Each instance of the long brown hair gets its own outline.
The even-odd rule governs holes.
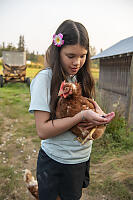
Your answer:
[[[78,44],[85,48],[87,51],[86,60],[82,68],[78,71],[77,76],[77,81],[81,84],[82,90],[82,95],[91,98],[94,94],[94,81],[91,75],[90,68],[90,61],[89,44],[89,40],[88,33],[86,29],[81,23],[72,21],[73,20],[66,20],[59,26],[55,34],[57,34],[62,33],[63,35],[64,44],[60,47],[55,46],[52,42],[51,46],[48,49],[46,53],[46,61],[51,68],[52,70],[51,92],[50,109],[51,110],[50,117],[52,120],[56,118],[56,113],[55,115],[58,98],[58,92],[62,81],[66,80],[66,78],[65,73],[64,73],[60,63],[60,51],[64,46],[69,45],[74,45]]]

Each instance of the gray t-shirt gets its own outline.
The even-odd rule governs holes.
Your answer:
[[[66,164],[74,164],[84,162],[88,160],[90,156],[92,145],[92,141],[90,141],[83,145],[76,140],[75,139],[76,136],[70,131],[67,131],[57,136],[44,140],[41,141],[41,147],[49,157],[50,157],[58,162]],[[48,67],[47,69],[40,71],[34,79],[32,80],[30,88],[31,94],[31,100],[30,104],[29,111],[33,113],[35,110],[39,110],[43,111],[50,112],[49,104],[50,100],[50,91],[52,74],[52,70]]]

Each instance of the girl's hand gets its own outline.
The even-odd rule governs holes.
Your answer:
[[[97,102],[93,100],[94,105],[97,113],[99,113],[99,114],[104,116],[105,114],[97,103]]]
[[[114,118],[115,114],[116,113],[112,112],[107,114],[104,113],[104,117],[102,117],[103,113],[104,112],[100,112],[100,114],[95,112],[91,110],[83,110],[85,111],[81,111],[82,117],[82,118],[84,117],[86,121],[90,123],[90,126],[94,127],[94,126],[108,123]]]
[[[78,122],[78,126],[82,128],[84,130],[90,129],[94,127],[94,124],[90,122],[84,121],[79,123]]]
[[[89,129],[94,127],[94,124],[91,122],[85,121],[83,121],[79,123],[78,126],[84,129],[84,130]],[[96,101],[93,100],[93,103],[95,107],[96,113],[100,114],[102,116],[106,115],[105,114],[100,107],[96,102]]]

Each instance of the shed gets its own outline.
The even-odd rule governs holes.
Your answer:
[[[120,41],[119,42],[93,57],[90,59],[99,59],[100,61],[99,83],[99,90],[102,98],[103,96],[105,101],[105,98],[110,112],[113,109],[118,105],[119,109],[123,112],[128,123],[133,126],[133,36],[128,38],[127,38]]]

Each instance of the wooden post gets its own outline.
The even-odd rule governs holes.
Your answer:
[[[132,115],[133,115],[132,111],[133,107],[132,109],[133,101],[133,56],[132,54],[130,69],[130,71],[128,83],[128,90],[127,99],[127,103],[125,116],[127,123],[128,128],[131,124],[130,123],[131,114]]]

